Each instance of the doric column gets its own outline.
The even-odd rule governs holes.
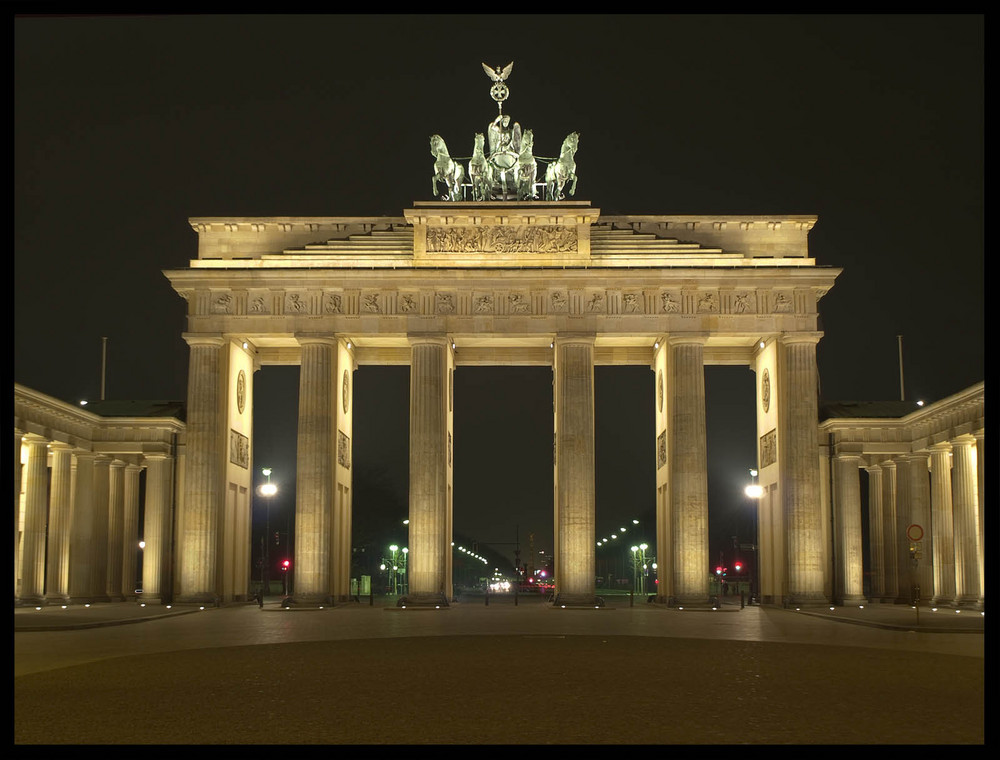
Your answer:
[[[779,465],[786,531],[788,588],[789,601],[798,604],[825,603],[824,583],[822,506],[820,492],[818,429],[818,377],[816,363],[816,346],[820,335],[813,333],[794,333],[783,336],[779,344],[779,380],[778,389],[780,414]]]
[[[300,337],[301,356],[297,450],[294,596],[297,601],[311,604],[330,603],[331,516],[336,460],[336,401],[337,340],[333,337]]]
[[[69,598],[68,577],[69,579],[70,525],[72,502],[72,446],[60,443],[53,443],[50,447],[52,459],[49,512],[46,599],[52,602],[62,602]]]
[[[881,463],[883,494],[882,502],[883,532],[883,557],[884,583],[882,593],[883,601],[894,602],[899,594],[899,541],[897,535],[897,467],[894,461],[888,460]]]
[[[985,501],[984,496],[985,447],[985,430],[978,430],[974,435],[976,442],[977,503],[978,507],[979,553],[980,589],[980,603],[985,604],[985,561],[984,557],[985,547],[984,524]]]
[[[140,475],[142,468],[135,464],[129,464],[125,467],[123,494],[123,520],[121,566],[121,592],[126,599],[134,597],[136,589],[140,583],[138,576],[138,546],[139,536],[138,527]]]
[[[91,578],[91,594],[94,601],[107,601],[108,557],[107,553],[109,509],[109,473],[110,457],[98,456],[94,461],[94,486],[93,513],[94,517],[93,540],[91,551],[93,567]]]
[[[554,366],[555,500],[554,510],[556,550],[555,578],[557,586],[556,604],[596,604],[595,579],[595,423],[594,400],[594,335],[571,336],[556,336],[554,347]]]
[[[669,411],[668,438],[670,494],[672,518],[674,602],[680,604],[707,603],[709,596],[708,574],[709,562],[708,524],[707,439],[703,351],[706,337],[696,336],[671,336],[668,340],[668,403]]]
[[[107,560],[106,593],[111,601],[119,601],[123,600],[122,587],[122,569],[124,514],[124,477],[125,461],[113,460],[109,467],[109,494]]]
[[[220,337],[185,335],[190,348],[186,431],[186,454],[184,510],[179,538],[179,591],[176,602],[214,602],[217,595],[218,530],[220,511],[224,498],[224,469],[228,453],[225,448],[227,439],[224,433],[224,358],[222,349],[226,342]],[[144,570],[144,586],[147,577]]]
[[[922,453],[906,455],[897,458],[897,520],[896,529],[898,580],[897,600],[901,602],[911,602],[913,586],[920,587],[920,600],[929,600],[933,592],[933,576],[931,568],[931,559],[927,537],[930,527],[928,456]],[[908,531],[911,525],[918,525],[923,530],[923,538],[915,543],[908,538]]]
[[[836,454],[834,462],[836,488],[835,507],[835,529],[837,596],[841,605],[864,603],[863,580],[863,560],[859,471],[861,460],[859,454]]]
[[[954,524],[956,582],[955,604],[960,605],[976,605],[980,600],[979,551],[979,524],[977,494],[977,476],[974,459],[974,439],[970,436],[961,436],[953,440]]]
[[[931,559],[933,567],[933,601],[938,604],[951,604],[955,597],[955,551],[954,547],[951,466],[951,446],[945,443],[932,446],[930,451],[931,467],[931,522],[929,534],[931,545]]]
[[[21,487],[22,477],[21,454],[22,439],[24,434],[22,430],[14,428],[14,461],[13,465],[14,495],[13,558],[14,573],[13,578],[13,592],[16,601],[19,587],[20,551]]]
[[[143,552],[143,601],[170,601],[170,571],[171,547],[173,458],[164,454],[152,454],[145,457],[147,470],[143,532],[144,547]]]
[[[94,487],[96,454],[86,451],[78,451],[75,456],[75,470],[73,503],[70,530],[69,574],[68,583],[70,600],[79,603],[88,603],[94,601],[93,588],[94,567],[93,554],[95,517],[94,512]]]
[[[448,564],[446,552],[450,552],[448,530],[449,439],[451,434],[448,410],[448,371],[450,363],[451,340],[444,336],[410,336],[411,355],[410,378],[410,443],[409,542],[408,569],[409,592],[405,599],[406,604],[447,605],[447,581],[445,575]]]
[[[23,473],[25,496],[24,521],[20,552],[20,586],[18,598],[23,603],[38,603],[43,600],[45,576],[45,541],[48,500],[47,475],[47,442],[39,436],[29,434],[23,438],[22,445],[28,448],[28,459]]]
[[[885,587],[883,495],[882,474],[881,468],[877,466],[866,467],[869,479],[868,493],[869,501],[869,539],[871,576],[871,588],[870,593],[873,600],[879,599],[883,596]]]

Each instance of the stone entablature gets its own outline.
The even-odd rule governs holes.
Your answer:
[[[822,421],[820,425],[820,443],[832,454],[855,453],[864,457],[873,465],[886,458],[906,454],[927,453],[932,445],[952,440],[963,435],[972,435],[985,429],[984,383],[980,383],[900,418],[833,418]]]
[[[172,454],[181,442],[185,428],[184,422],[170,418],[106,418],[15,383],[14,390],[14,428],[36,435],[49,441],[67,444],[78,450],[125,458],[156,454]]]

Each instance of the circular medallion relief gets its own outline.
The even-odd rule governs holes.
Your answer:
[[[345,370],[343,376],[342,392],[343,400],[343,409],[345,413],[348,411],[349,401],[349,394],[350,390],[349,385],[349,374],[347,370]]]
[[[236,396],[238,411],[241,415],[244,412],[246,400],[246,378],[244,372],[240,370],[237,377],[236,384]]]
[[[761,400],[764,413],[769,411],[770,397],[771,388],[768,370],[765,368],[763,371],[761,381]]]
[[[659,370],[657,380],[657,394],[659,411],[662,412],[663,410],[664,393],[663,382],[662,370]]]

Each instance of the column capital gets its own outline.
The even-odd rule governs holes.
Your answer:
[[[182,337],[188,345],[192,347],[197,346],[221,347],[227,343],[227,339],[220,334],[183,333]]]
[[[553,342],[556,346],[574,344],[582,344],[593,345],[596,340],[596,333],[580,332],[581,333],[572,332],[562,332],[555,335]]]
[[[935,453],[949,453],[952,449],[952,445],[950,441],[942,441],[932,444],[927,447],[930,452]]]
[[[448,335],[441,333],[419,333],[411,334],[407,333],[407,340],[410,346],[425,344],[438,345],[442,345],[448,348],[452,347],[452,340]]]
[[[327,345],[335,348],[339,343],[339,339],[335,334],[327,333],[295,333],[294,336],[297,342],[301,345],[308,344],[317,345]]]
[[[702,332],[691,332],[689,333],[670,333],[665,337],[664,342],[669,346],[673,346],[687,344],[694,344],[705,345],[710,334]]]
[[[804,331],[802,332],[793,332],[783,333],[779,336],[779,340],[782,345],[805,344],[817,344],[822,338],[824,333],[820,331]]]

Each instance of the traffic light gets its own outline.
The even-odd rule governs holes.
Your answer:
[[[723,573],[723,569],[721,566],[717,566],[715,570],[717,576],[721,576]]]
[[[281,570],[283,571],[287,571],[290,567],[290,560],[286,559],[281,562]]]
[[[738,572],[737,573],[741,572],[743,566],[741,562],[736,562],[734,566],[735,572]]]

